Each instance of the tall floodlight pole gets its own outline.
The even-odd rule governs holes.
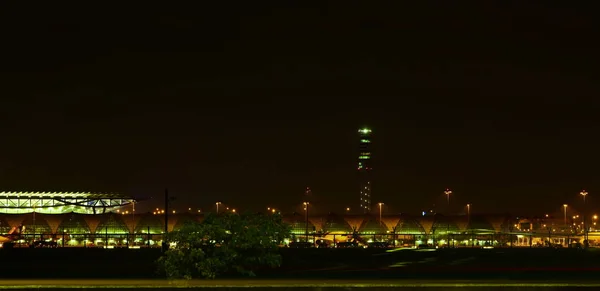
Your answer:
[[[380,203],[382,202],[378,203],[379,209],[379,223],[381,227],[382,224],[382,207],[384,204],[385,203]]]
[[[467,227],[470,227],[470,212],[471,204],[467,204],[466,207],[467,205],[467,219],[468,219],[467,223]]]
[[[446,189],[444,192],[444,193],[447,197],[448,212],[449,212],[450,206],[450,196],[452,193],[453,192],[449,189]]]
[[[444,193],[447,197],[448,214],[447,221],[447,244],[449,247],[450,236],[449,232],[450,216],[450,196],[452,193],[453,192],[449,189],[445,189]]]
[[[563,204],[564,212],[564,223],[566,227],[567,225],[567,210],[568,206],[567,204]]]
[[[36,226],[36,215],[35,217],[36,212],[36,208],[34,205],[33,210],[33,241],[35,244],[36,236],[36,231],[37,227]]]
[[[309,220],[308,218],[309,206],[309,202],[303,202],[305,213],[305,239],[307,243],[308,241],[308,224]]]
[[[135,200],[132,200],[132,245],[135,246]]]
[[[584,228],[584,238],[586,242],[586,245],[588,242],[588,231],[586,217],[587,208],[586,203],[586,197],[588,194],[588,192],[584,190],[580,192],[580,195],[582,195],[584,204],[583,220]]]
[[[216,204],[216,212],[218,215],[219,211],[219,206],[221,203],[222,202],[218,202],[214,203]]]

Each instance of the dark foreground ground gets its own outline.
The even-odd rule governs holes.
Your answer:
[[[600,281],[596,283],[588,282],[581,283],[577,282],[518,282],[497,280],[491,281],[483,281],[449,280],[426,282],[422,280],[308,280],[225,280],[202,280],[180,281],[171,282],[162,280],[122,280],[116,279],[78,280],[61,279],[57,280],[0,280],[0,289],[9,290],[37,289],[56,290],[72,289],[87,290],[155,290],[159,289],[166,290],[172,289],[201,290],[237,290],[251,288],[256,291],[269,290],[382,290],[411,290],[415,289],[424,290],[498,290],[558,290],[581,289],[600,289]]]
[[[374,249],[282,249],[283,265],[280,269],[261,272],[258,278],[262,280],[274,280],[298,287],[301,282],[324,282],[330,280],[352,284],[362,284],[357,279],[372,285],[372,282],[402,282],[437,283],[450,281],[459,283],[485,283],[496,284],[504,282],[523,283],[592,284],[600,281],[600,250],[554,249],[508,249],[397,250],[392,252]],[[30,279],[117,279],[107,281],[126,282],[122,279],[157,279],[155,262],[160,255],[160,250],[152,249],[105,249],[60,248],[56,249],[17,249],[0,251],[0,285],[6,286],[9,279],[29,279],[21,282],[35,282]],[[143,290],[145,286],[136,286]],[[170,289],[176,286],[168,285]]]

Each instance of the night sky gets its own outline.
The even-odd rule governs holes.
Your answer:
[[[215,200],[240,209],[260,210],[272,205],[285,211],[298,210],[306,186],[311,186],[315,210],[339,212],[358,207],[357,155],[359,126],[373,128],[373,202],[386,202],[386,212],[416,212],[445,203],[443,189],[452,188],[452,209],[458,213],[466,203],[473,203],[473,212],[559,213],[563,203],[581,207],[580,190],[589,190],[588,202],[594,204],[600,194],[599,163],[600,133],[597,25],[589,8],[547,4],[520,4],[510,7],[486,1],[486,6],[453,6],[441,3],[418,6],[358,6],[348,3],[315,7],[281,3],[273,6],[194,6],[133,6],[129,7],[55,6],[18,7],[2,3],[0,18],[2,40],[0,66],[0,189],[10,190],[119,192],[138,197],[156,197],[139,207],[157,207],[165,187],[178,198],[172,207],[214,210]]]

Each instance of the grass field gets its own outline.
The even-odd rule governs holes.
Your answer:
[[[572,280],[595,280],[600,277],[600,250],[552,249],[489,249],[405,250],[389,251],[378,249],[282,249],[283,266],[278,269],[259,272],[259,278],[270,279],[341,279],[346,280],[352,278],[377,279],[476,280],[486,279],[533,280],[557,279]],[[160,256],[160,250],[152,249],[59,249],[17,249],[0,251],[0,277],[5,279],[52,278],[59,278],[147,279],[156,278],[154,261]]]

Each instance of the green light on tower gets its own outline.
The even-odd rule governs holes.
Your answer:
[[[368,134],[372,132],[370,129],[366,128],[361,128],[363,129],[359,129],[358,132],[362,134]]]

